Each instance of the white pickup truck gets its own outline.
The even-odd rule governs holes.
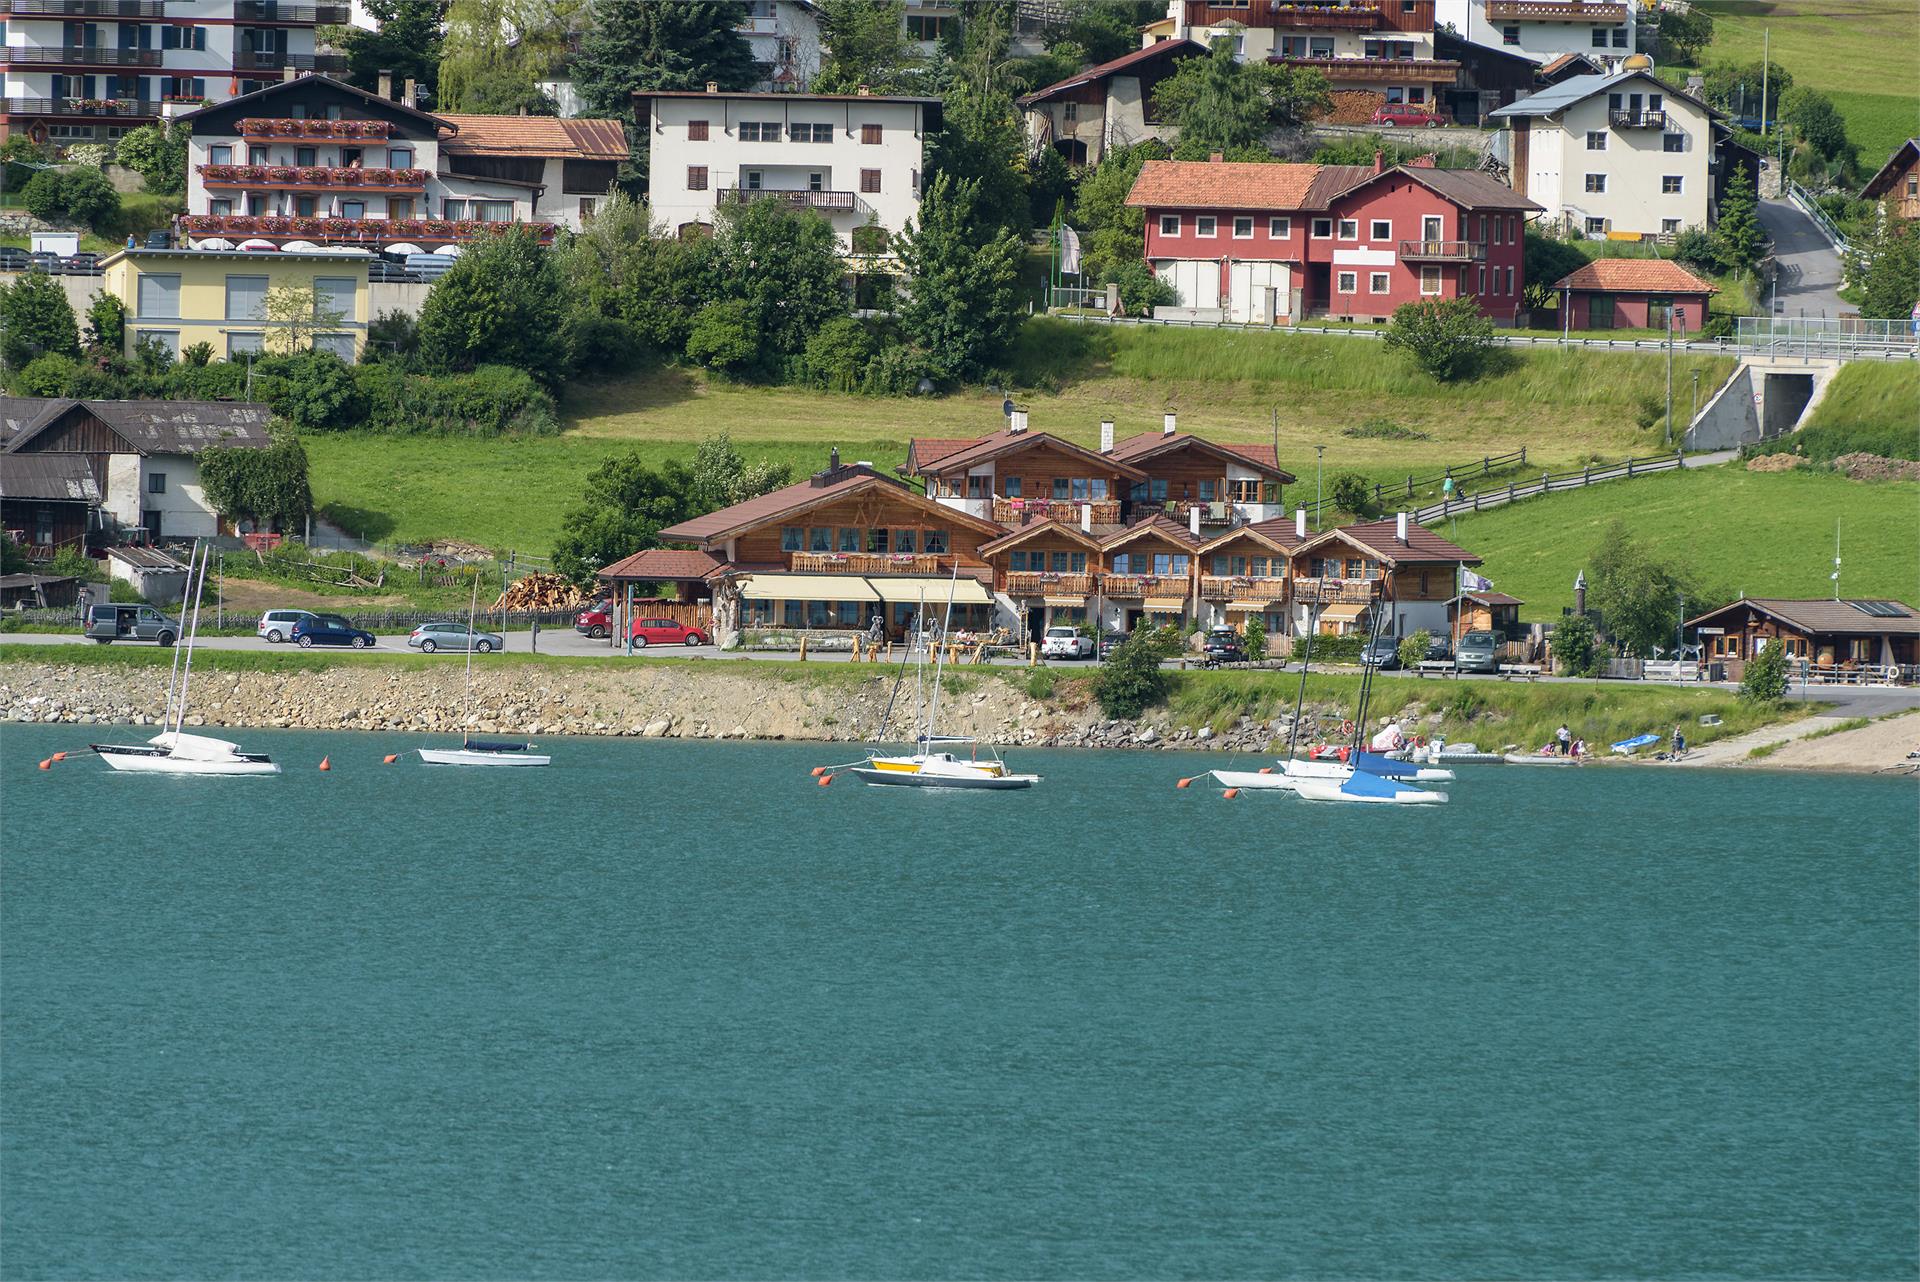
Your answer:
[[[1075,628],[1067,626],[1048,628],[1041,643],[1042,658],[1077,659],[1091,658],[1094,653],[1094,640],[1084,636]]]

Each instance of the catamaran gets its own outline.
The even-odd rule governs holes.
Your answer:
[[[212,555],[212,546],[196,543],[189,555],[185,600],[192,602],[184,648],[175,648],[162,731],[143,745],[90,744],[90,749],[116,771],[202,775],[270,775],[280,773],[280,767],[265,754],[244,752],[235,742],[183,732],[204,580]]]
[[[457,748],[420,747],[416,750],[424,764],[463,766],[519,767],[543,767],[551,764],[551,756],[533,752],[534,744],[496,741],[474,741],[463,723],[461,746]],[[467,633],[465,721],[471,722],[473,656],[476,648],[474,640],[477,611],[478,576],[475,576]]]

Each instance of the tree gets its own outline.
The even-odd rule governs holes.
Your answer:
[[[568,303],[566,287],[552,255],[528,228],[517,228],[473,244],[433,286],[421,311],[418,328],[422,357],[430,367],[453,372],[489,363],[516,366],[550,387],[560,383],[570,363],[563,332]]]
[[[80,367],[76,359],[63,354],[50,352],[35,357],[23,367],[17,367],[11,382],[11,389],[22,395],[41,397],[60,397],[72,395],[77,389]]]
[[[684,349],[693,315],[716,295],[716,245],[710,237],[680,238],[659,233],[650,225],[648,208],[620,192],[603,201],[591,222],[556,251],[575,304],[624,320],[641,340],[658,351],[677,353]]]
[[[345,363],[332,353],[309,351],[290,357],[273,358],[258,364],[262,395],[273,407],[275,411],[303,430],[337,428],[356,423],[362,416],[353,373]]]
[[[712,80],[724,91],[749,90],[761,76],[751,50],[736,29],[750,16],[748,6],[735,0],[680,0],[674,4],[629,2],[597,5],[595,25],[585,33],[571,62],[576,89],[594,110],[616,118],[631,118],[633,93],[640,90],[699,90]]]
[[[396,84],[403,85],[408,78],[415,81],[420,103],[430,105],[435,101],[440,62],[443,52],[442,26],[447,12],[446,0],[364,0],[364,8],[379,25],[373,30],[350,26],[342,39],[348,61],[347,81],[362,89],[377,93],[379,73],[390,70]]]
[[[1428,630],[1420,629],[1402,639],[1396,648],[1396,656],[1403,670],[1418,670],[1417,665],[1425,660],[1432,637]]]
[[[1110,149],[1099,164],[1082,179],[1070,221],[1083,232],[1083,270],[1087,280],[1103,283],[1117,279],[1117,274],[1130,263],[1144,263],[1144,210],[1125,203],[1146,161],[1167,158],[1167,148],[1156,141]]]
[[[1073,47],[1088,64],[1101,64],[1115,59],[1137,47],[1139,38],[1134,14],[1111,0],[1069,0],[1065,7],[1069,17],[1048,47],[1051,51],[1065,45]]]
[[[763,362],[762,340],[754,308],[746,300],[728,299],[707,304],[694,316],[686,344],[686,357],[697,364],[731,374],[744,374]]]
[[[1329,493],[1337,507],[1358,516],[1371,515],[1374,505],[1373,486],[1364,475],[1354,472],[1343,472],[1332,479]]]
[[[66,216],[61,172],[56,169],[44,169],[35,173],[21,191],[21,200],[30,215],[39,220],[49,222],[62,219]]]
[[[723,431],[702,439],[696,448],[692,469],[691,503],[700,511],[713,511],[768,493],[792,482],[791,466],[765,461],[749,464],[733,446],[728,432]]]
[[[1020,323],[1018,276],[1023,246],[1011,232],[981,220],[977,211],[980,189],[977,183],[959,183],[941,174],[923,196],[918,223],[910,221],[898,244],[898,255],[908,282],[908,300],[899,314],[902,332],[925,353],[936,378],[948,382],[972,380],[998,364],[1009,350]]]
[[[811,88],[820,93],[855,93],[864,84],[874,93],[895,93],[917,91],[924,61],[905,33],[904,4],[899,0],[820,0],[822,41],[828,53]]]
[[[604,461],[588,475],[580,504],[565,514],[553,558],[556,570],[578,583],[587,583],[598,569],[637,551],[659,546],[658,530],[700,514],[692,501],[694,487],[692,475],[684,465],[671,460],[657,470],[646,466],[637,452]]]
[[[958,183],[976,183],[979,191],[976,214],[1023,237],[1032,227],[1026,180],[1026,144],[1023,126],[1010,98],[997,90],[962,84],[947,96],[943,129],[936,138],[929,161],[929,173],[948,176]]]
[[[1326,78],[1316,69],[1287,67],[1266,62],[1238,62],[1229,39],[1217,38],[1209,56],[1187,58],[1154,89],[1154,101],[1162,116],[1176,124],[1181,144],[1210,152],[1264,146],[1265,136],[1275,127],[1300,123],[1330,104]]]
[[[88,309],[86,345],[89,349],[116,359],[124,349],[125,307],[116,296],[99,290],[93,295]]]
[[[338,310],[322,306],[314,286],[281,285],[270,289],[265,297],[265,317],[268,327],[265,342],[267,350],[276,354],[289,355],[311,351],[317,334],[337,330],[345,315]]]
[[[1860,294],[1859,308],[1861,317],[1885,320],[1907,320],[1920,294],[1920,222],[1898,219],[1891,197],[1879,217],[1866,219],[1868,233],[1851,241],[1846,263],[1846,277],[1857,286]]]
[[[120,140],[114,153],[117,163],[140,174],[147,193],[175,195],[185,192],[189,131],[185,126],[142,125],[129,131]]]
[[[1765,233],[1759,221],[1757,201],[1751,176],[1744,164],[1736,164],[1721,204],[1720,218],[1716,233],[1723,258],[1734,268],[1750,271],[1759,261]]]
[[[1723,61],[1706,68],[1703,77],[1705,97],[1709,104],[1740,118],[1759,118],[1762,114],[1762,92],[1764,87],[1766,102],[1765,114],[1769,120],[1777,118],[1780,98],[1793,85],[1793,76],[1778,64],[1771,63],[1764,67],[1759,60],[1741,63]],[[1663,12],[1662,23],[1667,19]]]
[[[1784,646],[1778,639],[1774,639],[1745,665],[1739,697],[1744,701],[1764,706],[1776,705],[1784,700],[1789,689],[1790,677],[1789,657]]]
[[[1525,230],[1523,243],[1524,277],[1529,283],[1529,290],[1535,284],[1550,287],[1586,264],[1587,258],[1568,243],[1536,231],[1530,227]]]
[[[490,94],[500,95],[497,79],[506,76],[528,87],[552,72],[565,53],[567,41],[576,24],[585,20],[586,0],[450,0],[445,12],[443,45],[437,83],[438,105],[449,111],[465,111],[485,84]]]
[[[1682,594],[1687,592],[1681,571],[1657,559],[1649,549],[1632,538],[1623,522],[1615,519],[1590,557],[1588,601],[1601,615],[1609,635],[1631,653],[1643,656],[1673,646],[1680,618]]]
[[[207,500],[219,513],[234,519],[291,526],[303,520],[313,508],[307,455],[297,434],[276,431],[268,448],[213,446],[203,449],[195,459]]]
[[[1595,671],[1595,637],[1592,622],[1583,615],[1566,615],[1555,627],[1550,637],[1551,651],[1562,675],[1575,677],[1593,675]]]
[[[86,166],[62,170],[61,199],[69,219],[86,225],[97,233],[103,233],[118,220],[121,205],[119,193],[100,169]]]
[[[794,209],[777,200],[757,199],[722,207],[713,249],[716,296],[741,301],[749,307],[766,361],[803,352],[810,335],[822,324],[847,310],[844,273],[836,237],[827,219],[812,210]]]
[[[498,67],[477,71],[466,84],[461,104],[461,111],[485,115],[556,116],[560,114],[557,101],[525,74],[512,68]]]
[[[1700,55],[1712,41],[1713,17],[1700,5],[1691,5],[1686,8],[1662,7],[1658,29],[1662,61],[1695,66]]]
[[[1168,678],[1160,663],[1170,655],[1167,642],[1157,631],[1142,624],[1116,646],[1093,679],[1093,693],[1103,712],[1110,718],[1135,719],[1147,708],[1165,701],[1169,685]]]
[[[1260,615],[1254,615],[1249,618],[1243,633],[1243,646],[1249,659],[1255,661],[1265,660],[1268,637],[1266,626]]]
[[[1480,313],[1477,300],[1469,297],[1404,304],[1395,311],[1384,338],[1385,346],[1408,353],[1424,371],[1441,383],[1473,378],[1484,369],[1493,351],[1493,323]]]
[[[1794,86],[1782,95],[1780,105],[1781,119],[1793,127],[1798,136],[1823,157],[1831,160],[1848,151],[1850,146],[1843,118],[1829,97],[1819,91],[1801,86]]]
[[[0,335],[0,356],[8,367],[17,370],[41,354],[55,354],[77,358],[80,352],[76,319],[63,289],[42,271],[34,270],[18,277],[11,286],[0,286],[0,322],[5,323]]]

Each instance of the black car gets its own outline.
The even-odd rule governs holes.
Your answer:
[[[315,645],[349,645],[356,649],[370,648],[376,643],[372,633],[356,628],[345,618],[336,614],[315,614],[299,619],[292,625],[291,638],[300,647],[309,648]]]
[[[1431,662],[1442,662],[1449,661],[1452,656],[1448,638],[1443,635],[1432,635],[1429,640],[1424,660]]]
[[[65,266],[69,274],[98,274],[100,258],[99,254],[89,251],[80,251],[68,257],[65,261]]]
[[[1370,640],[1362,649],[1362,663],[1385,671],[1400,667],[1397,639],[1389,637],[1381,637]]]
[[[0,247],[0,270],[18,272],[27,270],[30,264],[30,259],[27,251],[12,247]]]
[[[34,251],[30,256],[30,268],[52,274],[57,274],[61,271],[63,263],[62,257],[54,252],[44,251]]]
[[[1118,646],[1127,639],[1127,634],[1115,632],[1107,632],[1100,637],[1098,645],[1098,658],[1102,661],[1107,660]]]
[[[1225,663],[1245,662],[1248,657],[1243,647],[1241,637],[1231,629],[1212,629],[1206,637],[1203,650],[1203,665],[1210,667]]]

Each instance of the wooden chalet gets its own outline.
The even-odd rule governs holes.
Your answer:
[[[0,454],[0,528],[32,560],[50,560],[64,549],[85,550],[91,540],[103,534],[101,494],[86,458],[76,454]]]
[[[1471,631],[1489,631],[1499,634],[1505,641],[1518,641],[1523,639],[1526,630],[1519,620],[1518,612],[1523,600],[1507,594],[1489,590],[1463,592],[1448,603],[1451,620],[1451,635],[1454,643]]]
[[[1301,543],[1294,553],[1295,575],[1290,596],[1294,609],[1293,630],[1341,635],[1372,630],[1376,609],[1386,610],[1381,633],[1402,638],[1422,629],[1439,636],[1450,631],[1449,604],[1455,596],[1460,570],[1483,562],[1477,557],[1414,523],[1403,512],[1393,520],[1366,522],[1334,529]]]
[[[1305,541],[1303,512],[1297,522],[1274,520],[1244,526],[1221,533],[1199,547],[1199,598],[1203,623],[1209,627],[1230,626],[1243,631],[1248,620],[1257,616],[1270,636],[1288,635],[1287,604],[1294,572],[1293,553]]]
[[[1812,680],[1891,682],[1909,682],[1920,676],[1920,610],[1894,599],[1744,599],[1686,621],[1701,643],[1707,660],[1724,664],[1728,679],[1741,679],[1746,662],[1758,656],[1768,645],[1781,644]]]

